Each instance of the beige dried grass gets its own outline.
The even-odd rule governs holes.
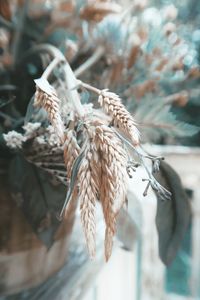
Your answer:
[[[126,109],[124,105],[122,103],[120,98],[117,94],[110,92],[106,90],[102,90],[99,96],[99,97],[98,101],[103,108],[107,114],[111,115],[113,119],[114,125],[123,131],[132,142],[135,146],[139,144],[139,138],[140,136],[139,131],[137,128],[137,124],[131,115]]]
[[[64,141],[64,125],[61,116],[59,107],[60,101],[60,100],[57,95],[55,90],[52,90],[51,94],[47,94],[46,92],[42,90],[36,84],[36,89],[34,102],[34,106],[37,107],[43,107],[47,112],[49,121],[50,121],[54,128],[54,129],[58,136],[62,144]]]

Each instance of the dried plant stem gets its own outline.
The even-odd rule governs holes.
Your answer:
[[[28,58],[36,53],[45,52],[49,53],[52,57],[57,58],[59,59],[62,64],[63,62],[63,69],[65,76],[66,88],[67,86],[68,91],[69,99],[71,99],[74,109],[78,115],[81,119],[83,118],[85,113],[82,105],[80,101],[80,98],[78,93],[74,88],[77,84],[77,80],[68,62],[62,52],[54,46],[49,44],[40,44],[42,45],[35,46],[24,55],[23,60],[27,59]]]
[[[90,68],[102,57],[105,52],[105,48],[101,46],[99,46],[90,58],[80,66],[74,71],[75,76],[77,76],[77,77],[81,75]]]
[[[66,134],[65,133],[66,139],[64,145],[64,160],[67,172],[67,180],[70,180],[71,176],[73,163],[80,153],[80,148],[76,139],[76,137],[74,134],[73,130],[68,130]]]
[[[68,91],[69,99],[71,99],[75,110],[81,120],[84,117],[85,113],[84,109],[80,101],[80,98],[78,93],[76,89],[74,89],[74,87],[77,83],[77,80],[69,64],[67,63],[65,63],[63,67],[64,71],[66,84]]]
[[[134,154],[138,154],[137,155],[141,164],[144,168],[148,176],[148,178],[142,180],[148,182],[147,187],[145,190],[144,195],[145,196],[147,191],[150,185],[152,188],[156,193],[162,201],[168,200],[171,199],[171,193],[161,185],[159,183],[155,178],[152,173],[152,169],[151,171],[145,161],[146,158],[152,160],[153,163],[156,159],[163,160],[163,157],[159,157],[155,158],[156,157],[150,157],[144,150],[140,145],[134,146],[125,138],[118,133],[115,129],[113,129],[118,137],[133,150]]]
[[[92,92],[97,93],[95,94],[100,95],[101,94],[101,90],[95,87],[91,86],[91,85],[84,82],[80,80],[78,80],[77,83],[78,85],[83,87]]]
[[[47,79],[48,79],[48,78],[54,69],[57,64],[61,62],[61,61],[59,57],[56,57],[48,66],[45,70],[42,75],[42,78]]]

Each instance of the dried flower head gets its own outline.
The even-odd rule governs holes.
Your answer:
[[[108,114],[112,116],[114,124],[122,130],[132,142],[135,146],[139,144],[139,137],[140,135],[138,130],[136,126],[137,125],[135,121],[131,115],[126,109],[124,105],[123,105],[119,96],[114,93],[104,90],[100,93],[98,101],[100,104]]]
[[[35,136],[36,132],[40,127],[41,129],[41,123],[39,122],[31,123],[33,122],[29,122],[23,126],[21,127],[24,129],[26,138],[31,138]]]
[[[5,140],[8,147],[14,149],[20,149],[22,148],[22,144],[25,140],[24,136],[21,134],[13,130],[13,131],[8,132],[7,134],[3,134],[4,140]]]

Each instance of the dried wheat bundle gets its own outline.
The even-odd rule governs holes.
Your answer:
[[[91,257],[93,257],[95,253],[95,204],[98,199],[101,202],[106,225],[105,240],[105,254],[106,262],[109,258],[112,251],[113,237],[116,232],[116,218],[119,211],[125,202],[126,188],[128,177],[126,169],[128,158],[121,141],[112,129],[101,122],[102,121],[93,120],[85,124],[87,137],[86,149],[84,153],[84,157],[81,163],[77,178],[77,183],[79,187],[79,195],[81,211],[81,218],[86,238],[88,249]]]
[[[65,165],[67,172],[67,179],[69,180],[71,176],[72,168],[74,162],[80,153],[80,148],[77,141],[74,130],[68,129],[66,133],[65,134],[64,153],[64,159]]]
[[[115,134],[113,130],[107,126],[102,124],[96,127],[95,132],[95,142],[98,148],[101,159],[101,173],[100,200],[102,204],[104,216],[106,224],[105,243],[105,257],[107,261],[111,255],[112,249],[112,243],[113,237],[116,231],[116,218],[119,211],[125,202],[126,190],[126,185],[128,181],[128,177],[126,169],[128,157],[123,147],[121,142]]]
[[[50,121],[54,128],[54,129],[62,143],[64,142],[64,125],[60,115],[59,106],[60,100],[57,95],[55,90],[51,89],[51,93],[48,93],[43,90],[37,85],[36,84],[36,89],[34,102],[34,106],[37,107],[42,107],[47,111],[48,117]]]
[[[98,102],[100,103],[100,104],[108,114],[112,116],[114,124],[120,128],[127,136],[133,143],[134,145],[138,145],[139,143],[139,135],[140,137],[139,131],[136,126],[137,125],[135,121],[131,115],[126,109],[124,105],[121,103],[121,99],[120,98],[117,94],[110,92],[106,90],[102,90],[99,96]]]

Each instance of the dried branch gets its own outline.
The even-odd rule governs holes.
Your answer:
[[[105,52],[105,48],[101,46],[99,46],[95,51],[91,57],[85,62],[74,71],[75,76],[78,77],[83,74],[83,73],[89,69],[96,63],[97,63],[98,60],[103,56]]]

